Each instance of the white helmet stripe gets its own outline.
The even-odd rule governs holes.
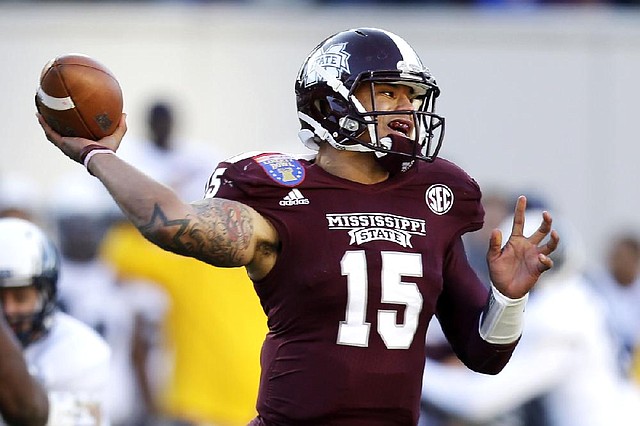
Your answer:
[[[349,95],[349,91],[343,83],[343,82],[331,75],[322,67],[314,64],[314,71],[320,75],[334,91],[338,93],[347,100],[351,101],[356,108],[360,113],[365,114],[367,111],[358,99],[353,95]],[[338,144],[330,135],[330,140],[319,133],[319,129],[325,132],[328,132],[321,125],[321,124],[307,116],[305,117],[312,121],[304,120],[314,128],[316,134],[324,140],[326,140],[333,146],[344,150],[364,152],[374,151],[359,144],[351,145]],[[368,124],[367,126],[371,140],[377,143],[377,134],[375,124]]]
[[[421,61],[417,55],[414,49],[403,39],[397,35],[393,33],[383,30],[384,33],[390,37],[398,48],[400,53],[402,56],[404,61],[415,64],[421,64]]]

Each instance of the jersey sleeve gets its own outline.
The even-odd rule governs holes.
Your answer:
[[[76,424],[80,418],[82,424],[91,425],[106,424],[106,401],[110,370],[111,350],[105,341],[92,329],[78,320],[59,311],[54,318],[55,322],[49,334],[42,339],[26,348],[25,355],[34,374],[47,390],[50,402],[49,425]]]
[[[217,197],[237,201],[260,210],[260,206],[272,201],[274,197],[281,195],[284,188],[292,188],[298,185],[304,180],[305,170],[301,162],[288,154],[250,152],[219,163],[208,181],[205,192],[205,198]]]
[[[55,328],[50,335],[51,342],[47,342],[47,357],[39,360],[38,367],[39,377],[47,388],[75,392],[83,392],[100,394],[105,392],[109,379],[111,356],[111,350],[106,341],[91,328],[78,320],[59,311],[55,318]],[[64,362],[64,368],[59,364]]]
[[[477,276],[467,260],[462,240],[457,237],[448,253],[443,270],[444,284],[443,291],[438,300],[436,314],[441,325],[442,329],[458,358],[469,368],[475,371],[488,374],[498,374],[509,360],[518,341],[505,345],[499,345],[488,343],[479,336],[479,324],[480,316],[488,297],[488,290]]]
[[[280,203],[283,197],[292,189],[299,186],[305,179],[307,161],[288,154],[251,152],[220,163],[210,178],[206,188],[205,198],[222,198],[242,203],[254,209],[271,222],[277,231],[282,246],[287,246],[290,240],[290,229],[282,215],[283,211]]]

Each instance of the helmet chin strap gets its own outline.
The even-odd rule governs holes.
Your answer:
[[[308,115],[301,112],[298,112],[299,119],[305,122],[315,130],[313,131],[304,128],[297,133],[300,139],[307,148],[317,151],[319,149],[318,140],[327,142],[335,149],[343,151],[370,152],[373,150],[363,145],[356,143],[350,145],[342,144],[336,141],[329,131],[326,129],[318,122]]]

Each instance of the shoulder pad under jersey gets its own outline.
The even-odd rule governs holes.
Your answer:
[[[425,195],[425,200],[430,210],[436,215],[451,215],[459,219],[461,223],[461,231],[466,232],[479,229],[483,225],[484,213],[481,203],[481,191],[476,181],[457,165],[445,159],[437,158],[433,163],[427,164],[424,169],[425,177],[429,183]]]
[[[269,187],[294,187],[302,183],[305,177],[305,167],[303,163],[308,160],[302,157],[284,153],[252,151],[235,156],[220,163],[208,181],[204,198],[211,198],[215,196],[227,197],[219,192],[231,188],[240,189],[245,188],[248,192],[253,187],[259,187],[263,189]]]

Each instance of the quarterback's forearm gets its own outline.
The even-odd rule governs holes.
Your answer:
[[[101,181],[128,219],[139,229],[151,223],[156,208],[160,207],[168,219],[187,216],[188,208],[171,189],[149,177],[131,165],[114,155],[95,155],[88,164],[89,171]],[[149,229],[150,233],[159,232],[161,226]]]
[[[522,334],[524,311],[528,298],[528,294],[518,299],[512,299],[505,296],[498,291],[493,285],[490,286],[488,299],[479,322],[479,331],[480,335],[485,341],[495,344],[509,344],[518,340]]]
[[[251,245],[254,241],[253,236],[252,213],[249,208],[239,203],[221,199],[205,200],[190,204],[184,202],[168,187],[150,178],[115,155],[107,154],[94,155],[88,165],[89,171],[102,182],[127,217],[146,238],[163,249],[187,256],[193,257],[217,266],[245,266],[252,257]]]
[[[185,255],[191,255],[184,233],[185,229],[188,225],[188,217],[194,215],[193,209],[179,199],[177,195],[168,187],[152,179],[131,165],[114,155],[95,155],[87,165],[88,170],[101,181],[130,222],[149,240],[163,249]]]
[[[501,344],[491,343],[481,337],[479,324],[481,315],[487,301],[488,292],[467,261],[462,243],[459,239],[449,252],[445,268],[445,283],[438,302],[437,311],[438,318],[449,341],[460,360],[472,370],[487,374],[496,374],[501,371],[508,361],[517,343],[517,338]],[[500,324],[499,317],[495,324]]]

